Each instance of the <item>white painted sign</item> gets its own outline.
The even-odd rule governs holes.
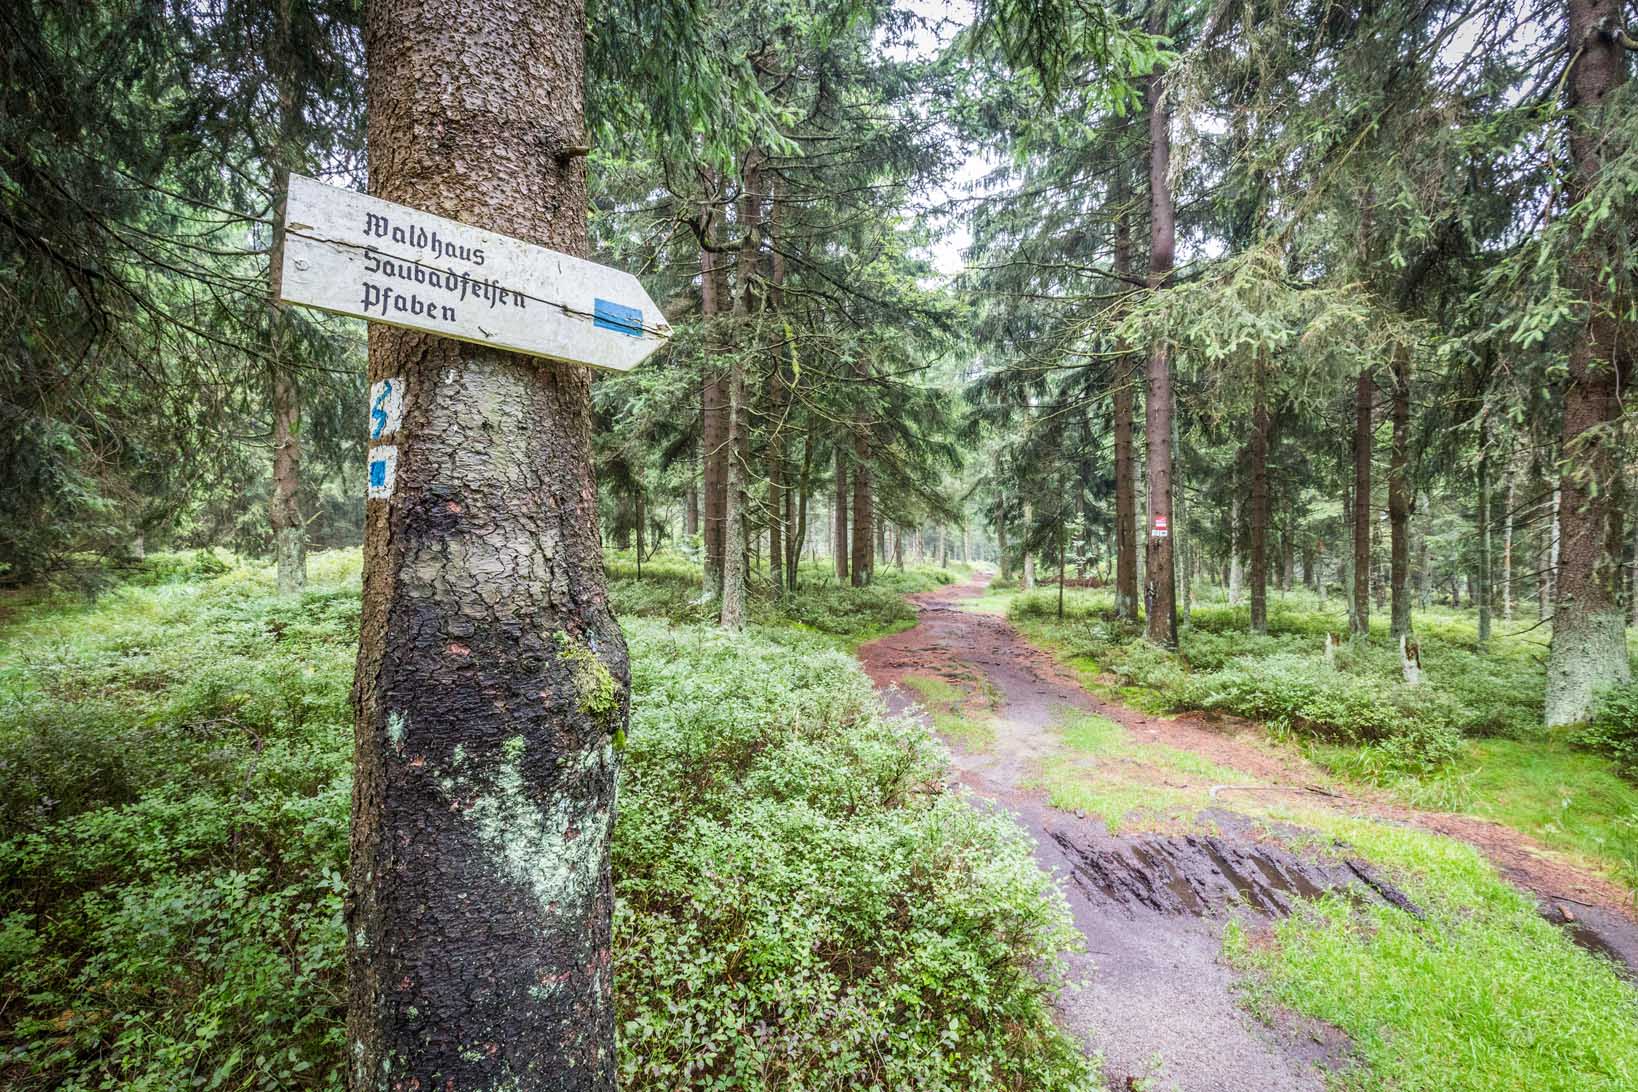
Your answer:
[[[434,215],[291,174],[281,223],[282,257],[272,272],[277,300],[537,356],[621,371],[635,367],[670,339],[670,326],[636,278],[628,273]]]
[[[369,439],[373,441],[388,438],[397,432],[401,423],[403,407],[404,380],[399,376],[373,383],[370,393],[370,420]]]
[[[367,473],[367,499],[387,499],[392,495],[395,485],[396,464],[398,453],[396,445],[384,444],[370,448],[368,454]]]

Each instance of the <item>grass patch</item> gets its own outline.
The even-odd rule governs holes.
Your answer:
[[[1564,932],[1542,921],[1527,898],[1502,882],[1475,849],[1419,831],[1313,813],[1300,813],[1294,819],[1321,832],[1320,848],[1337,840],[1387,869],[1428,915],[1424,922],[1387,906],[1360,907],[1338,895],[1307,902],[1299,913],[1275,924],[1270,935],[1256,938],[1232,923],[1225,933],[1225,953],[1234,965],[1249,973],[1248,998],[1254,1010],[1270,1011],[1277,1003],[1345,1030],[1363,1066],[1333,1077],[1336,1088],[1393,1089],[1403,1092],[1489,1092],[1496,1089],[1622,1090],[1638,1086],[1638,996],[1607,962],[1576,947]]]
[[[922,703],[928,709],[934,731],[968,751],[983,751],[993,746],[997,737],[994,716],[973,708],[973,691],[958,686],[941,677],[925,675],[907,675],[902,682],[920,697]]]

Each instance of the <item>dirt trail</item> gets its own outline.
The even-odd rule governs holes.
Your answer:
[[[1339,1032],[1292,1016],[1269,1027],[1256,1022],[1238,1005],[1232,973],[1219,959],[1222,924],[1229,914],[1259,920],[1283,912],[1290,896],[1337,887],[1421,913],[1364,861],[1303,859],[1261,835],[1235,805],[1248,796],[1289,793],[1311,806],[1424,827],[1475,844],[1512,883],[1536,895],[1547,915],[1570,919],[1582,942],[1638,967],[1638,925],[1626,914],[1624,893],[1611,883],[1557,860],[1523,834],[1471,817],[1419,812],[1375,798],[1334,795],[1320,773],[1299,756],[1259,744],[1256,729],[1232,722],[1152,717],[1090,695],[1052,657],[1032,647],[1002,618],[961,610],[960,601],[982,592],[982,581],[912,596],[920,614],[917,626],[862,646],[858,656],[893,710],[914,704],[915,694],[901,685],[907,676],[936,677],[988,697],[995,720],[995,744],[977,749],[954,747],[957,778],[978,796],[1009,811],[1035,838],[1038,860],[1058,874],[1088,950],[1071,961],[1072,978],[1087,982],[1061,999],[1066,1025],[1101,1052],[1110,1087],[1199,1092],[1323,1090],[1325,1069],[1344,1064],[1348,1045]],[[1209,778],[1169,786],[1210,792],[1215,805],[1186,829],[1116,836],[1100,821],[1050,807],[1038,783],[1043,762],[1065,751],[1056,725],[1073,709],[1098,714],[1123,726],[1137,744],[1157,744],[1203,757],[1240,779],[1232,786],[1208,787]]]

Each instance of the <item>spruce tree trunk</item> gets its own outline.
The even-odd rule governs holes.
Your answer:
[[[1116,567],[1115,582],[1116,618],[1136,622],[1138,614],[1136,472],[1134,461],[1134,389],[1137,382],[1135,363],[1129,356],[1119,358],[1113,387]],[[1127,217],[1122,213],[1116,221],[1114,266],[1118,274],[1129,276],[1132,268],[1130,231]]]
[[[1163,339],[1151,345],[1147,371],[1146,420],[1149,531],[1145,551],[1147,635],[1151,642],[1169,649],[1177,648],[1177,619],[1172,530],[1172,400],[1169,348]],[[1150,187],[1151,233],[1149,284],[1156,291],[1165,287],[1173,267],[1175,247],[1175,219],[1169,179],[1171,113],[1165,99],[1163,82],[1157,73],[1144,78],[1150,142]]]
[[[1255,366],[1253,389],[1253,413],[1250,457],[1252,474],[1250,543],[1251,585],[1250,626],[1254,633],[1266,633],[1268,628],[1267,615],[1267,543],[1270,506],[1267,464],[1269,455],[1270,416],[1267,405],[1266,380],[1266,361],[1260,353]]]
[[[1478,467],[1476,528],[1478,547],[1477,569],[1473,596],[1478,609],[1477,643],[1482,648],[1490,641],[1492,624],[1490,479],[1489,468],[1489,438],[1487,425],[1481,417],[1479,432],[1479,463]]]
[[[1409,480],[1410,383],[1408,353],[1401,347],[1395,350],[1391,363],[1392,381],[1392,430],[1388,485],[1388,499],[1391,540],[1390,552],[1391,622],[1390,633],[1396,646],[1401,636],[1409,636],[1412,630],[1410,591],[1409,587],[1411,498]]]
[[[691,538],[699,533],[699,493],[697,479],[691,478],[685,493],[684,533],[686,537]]]
[[[1559,518],[1561,541],[1548,662],[1545,712],[1548,726],[1588,720],[1600,690],[1629,681],[1630,667],[1625,632],[1621,559],[1624,545],[1619,428],[1622,392],[1633,373],[1633,333],[1623,315],[1633,301],[1613,298],[1603,280],[1603,268],[1615,262],[1630,221],[1614,216],[1595,229],[1595,235],[1568,257],[1568,283],[1592,308],[1571,347],[1564,400]],[[1623,25],[1624,5],[1620,0],[1567,0],[1569,40],[1573,58],[1567,80],[1569,116],[1570,201],[1578,201],[1593,189],[1603,170],[1610,124],[1603,105],[1627,79],[1626,55],[1616,31]]]
[[[1033,590],[1035,586],[1035,567],[1033,554],[1028,548],[1028,543],[1033,531],[1033,507],[1032,502],[1026,501],[1023,508],[1024,530],[1024,547],[1022,561],[1022,590]]]
[[[722,591],[719,621],[722,628],[734,631],[742,630],[745,622],[747,582],[744,517],[746,499],[744,462],[738,455],[745,420],[744,399],[744,370],[741,358],[736,354],[729,365],[726,449],[730,454],[726,470]]]
[[[841,444],[837,443],[835,450],[835,492],[834,503],[833,548],[835,572],[839,583],[846,584],[849,580],[849,565],[850,539],[848,533],[848,516],[849,494],[847,456]]]
[[[727,473],[728,464],[726,383],[718,359],[717,336],[713,328],[716,318],[726,310],[721,271],[716,253],[702,248],[700,256],[702,320],[706,325],[705,362],[706,373],[702,383],[703,543],[703,568],[706,594],[711,599],[719,598],[722,592]],[[714,215],[709,210],[704,217],[707,241],[713,238]]]
[[[1514,614],[1513,547],[1516,494],[1513,461],[1510,455],[1505,473],[1505,503],[1502,548],[1502,604],[1504,621],[1511,622]]]
[[[1241,521],[1238,483],[1235,483],[1230,502],[1229,527],[1228,531],[1230,555],[1227,579],[1227,590],[1228,602],[1231,607],[1238,605],[1241,600],[1244,582],[1242,559],[1239,547]]]
[[[854,587],[867,586],[871,581],[874,556],[873,548],[874,518],[871,471],[869,465],[870,449],[868,436],[861,433],[855,439],[855,463],[852,473],[853,497],[852,501],[851,582]]]
[[[274,305],[272,319],[276,331],[273,337],[272,400],[274,456],[270,510],[276,557],[276,591],[281,596],[300,595],[306,585],[305,525],[299,506],[300,471],[299,406],[295,374],[285,362],[287,339],[282,332],[286,319],[282,306]]]
[[[778,450],[778,437],[770,438],[767,493],[769,572],[771,587],[776,596],[783,597],[786,571],[783,554],[784,542],[787,531],[784,518],[787,504],[781,482],[782,462]]]
[[[615,811],[616,742],[627,727],[627,653],[605,591],[592,465],[589,373],[584,369],[410,331],[374,325],[369,332],[369,377],[403,379],[405,394],[394,493],[367,502],[361,639],[354,693],[356,740],[349,898],[347,902],[349,1084],[356,1089],[493,1089],[611,1092],[615,1085],[609,842]],[[564,152],[584,139],[583,10],[578,0],[495,0],[478,8],[440,0],[376,0],[365,13],[371,191],[377,196],[576,255],[588,253],[584,159]]]
[[[799,494],[791,536],[786,553],[787,577],[786,587],[793,593],[799,588],[800,559],[809,535],[809,507],[812,489],[812,477],[815,442],[813,431],[809,429],[804,437],[803,457],[798,486]],[[790,499],[787,489],[787,505]]]
[[[1372,424],[1372,382],[1368,372],[1361,372],[1356,381],[1353,460],[1354,466],[1352,526],[1353,537],[1352,592],[1350,622],[1352,635],[1361,639],[1369,635],[1370,589],[1372,569],[1371,548],[1371,464],[1373,429]]]
[[[995,526],[997,543],[998,563],[1001,579],[1006,580],[1011,580],[1011,570],[1007,544],[1007,509],[1005,492],[999,495],[999,513]]]

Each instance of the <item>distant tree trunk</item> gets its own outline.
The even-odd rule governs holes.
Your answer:
[[[1478,611],[1477,643],[1482,648],[1487,645],[1491,637],[1492,622],[1490,477],[1489,468],[1489,428],[1482,415],[1478,431],[1479,457],[1477,490],[1478,494],[1476,524],[1478,554],[1474,596]]]
[[[738,456],[744,419],[744,369],[742,359],[736,354],[731,359],[728,378],[728,422],[725,446],[731,457],[727,460],[724,525],[724,548],[720,624],[722,628],[734,631],[742,630],[745,622],[747,579],[744,543],[745,480],[744,463]]]
[[[966,523],[962,524],[962,551],[961,560],[963,564],[970,564],[971,560],[971,550],[970,529]]]
[[[904,567],[904,530],[902,526],[896,526],[893,537],[893,562],[896,570],[903,571]]]
[[[839,441],[835,447],[835,480],[833,557],[836,577],[841,585],[849,582],[849,564],[850,542],[848,531],[848,516],[849,492],[847,454]]]
[[[1564,399],[1559,519],[1562,537],[1547,672],[1545,715],[1547,725],[1575,723],[1590,718],[1599,690],[1629,681],[1631,673],[1625,630],[1621,561],[1624,545],[1619,425],[1622,395],[1634,369],[1633,333],[1626,315],[1632,300],[1613,297],[1605,282],[1605,270],[1616,264],[1631,219],[1611,216],[1596,228],[1596,234],[1568,255],[1568,282],[1592,309],[1572,341]],[[1604,170],[1604,156],[1617,154],[1607,139],[1616,122],[1604,105],[1627,80],[1627,62],[1620,32],[1626,7],[1622,0],[1566,0],[1572,62],[1566,79],[1569,129],[1569,201],[1576,202],[1593,190]]]
[[[814,432],[810,428],[804,437],[802,462],[798,488],[799,498],[794,515],[791,511],[791,491],[787,488],[785,495],[787,512],[786,523],[789,535],[785,557],[787,569],[786,588],[793,593],[799,587],[800,558],[808,536],[809,510],[815,442]]]
[[[865,587],[871,582],[874,562],[873,540],[874,532],[874,508],[872,490],[872,476],[870,466],[871,448],[868,434],[862,431],[855,435],[855,463],[853,468],[852,543],[851,580],[854,587]]]
[[[1505,499],[1502,553],[1502,605],[1504,621],[1511,622],[1514,614],[1513,555],[1515,515],[1514,509],[1516,501],[1515,475],[1512,457],[1510,455],[1505,472]]]
[[[1369,373],[1362,371],[1356,382],[1354,446],[1352,600],[1351,631],[1355,637],[1367,637],[1369,633],[1371,575],[1372,571],[1371,544],[1371,462],[1373,433],[1372,418],[1373,385]]]
[[[1005,580],[1011,580],[1011,570],[1007,544],[1007,513],[1006,496],[1003,491],[999,496],[998,501],[999,512],[995,525],[997,544],[998,562],[1001,578]]]
[[[1146,422],[1149,532],[1146,538],[1146,582],[1145,595],[1148,639],[1169,650],[1177,648],[1177,618],[1173,542],[1170,529],[1172,513],[1172,395],[1168,345],[1158,338],[1150,349],[1146,398]],[[1163,82],[1157,73],[1144,78],[1150,141],[1150,181],[1151,233],[1149,285],[1154,290],[1164,289],[1172,271],[1175,246],[1175,216],[1169,182],[1171,112],[1165,100]]]
[[[1027,590],[1033,590],[1035,586],[1035,569],[1033,552],[1027,547],[1033,532],[1033,502],[1025,501],[1023,513],[1024,525],[1024,546],[1022,560],[1022,589]]]
[[[947,534],[945,526],[941,523],[937,529],[938,538],[937,557],[938,564],[941,569],[948,568]]]
[[[1418,587],[1420,608],[1426,610],[1431,605],[1434,582],[1434,577],[1430,555],[1430,541],[1432,537],[1433,525],[1430,495],[1425,491],[1420,494],[1420,512],[1422,516],[1422,526],[1419,538],[1417,568],[1420,575]]]
[[[1409,477],[1410,385],[1408,352],[1402,346],[1394,351],[1391,362],[1392,392],[1392,430],[1388,485],[1388,500],[1391,540],[1390,582],[1391,588],[1391,635],[1396,645],[1400,637],[1409,635],[1412,630],[1410,590],[1407,585],[1410,565],[1410,534],[1411,500]]]
[[[1243,570],[1242,559],[1239,547],[1241,519],[1238,483],[1234,484],[1231,496],[1228,535],[1230,554],[1227,578],[1227,591],[1229,606],[1237,606],[1241,600],[1243,589]]]
[[[627,724],[629,673],[624,640],[607,604],[592,465],[590,372],[478,345],[376,324],[369,329],[369,379],[403,379],[404,409],[391,496],[366,501],[362,620],[353,702],[356,719],[349,895],[344,905],[349,1007],[345,1039],[348,1083],[354,1089],[513,1089],[519,1092],[613,1092],[616,1076],[611,945],[613,898],[608,864],[619,739]],[[585,158],[562,155],[560,143],[584,134],[583,9],[578,0],[494,0],[479,11],[441,0],[398,0],[365,4],[370,183],[375,196],[576,255],[587,255]]]
[[[1129,355],[1118,358],[1113,390],[1115,505],[1115,602],[1117,619],[1136,622],[1138,614],[1136,475],[1134,452],[1134,388],[1137,382],[1135,362]],[[1123,212],[1116,220],[1114,265],[1118,274],[1130,276],[1132,268],[1130,228],[1127,217]],[[1124,171],[1117,171],[1117,177],[1124,177]]]
[[[272,398],[274,461],[270,509],[276,556],[276,588],[278,595],[300,595],[306,585],[305,528],[299,505],[300,474],[299,407],[295,374],[285,361],[286,338],[277,332],[274,336],[275,362],[272,367]],[[274,305],[275,328],[282,329],[287,320],[280,305]]]
[[[726,383],[717,359],[720,351],[712,322],[724,311],[726,290],[716,254],[702,247],[700,255],[702,320],[706,325],[705,363],[706,373],[702,383],[702,437],[704,542],[703,565],[706,593],[711,598],[719,598],[722,592],[726,507],[727,468],[729,460]],[[714,238],[714,208],[708,207],[703,216],[707,242]]]
[[[787,492],[782,485],[783,464],[782,453],[777,450],[781,440],[777,437],[770,438],[769,445],[767,496],[769,571],[771,586],[775,597],[784,596],[786,571],[784,559],[784,544],[788,530],[786,514],[789,506]]]
[[[691,476],[685,494],[684,535],[690,538],[700,533],[699,525],[700,517],[699,492],[697,476]]]
[[[1270,504],[1267,466],[1269,455],[1270,414],[1267,405],[1266,380],[1267,362],[1260,353],[1255,365],[1250,455],[1252,476],[1251,489],[1251,607],[1250,626],[1254,633],[1267,633],[1267,544]]]
[[[1560,566],[1562,521],[1561,517],[1562,497],[1561,489],[1556,484],[1552,491],[1550,532],[1548,562],[1546,573],[1549,603],[1556,601],[1558,577]]]

